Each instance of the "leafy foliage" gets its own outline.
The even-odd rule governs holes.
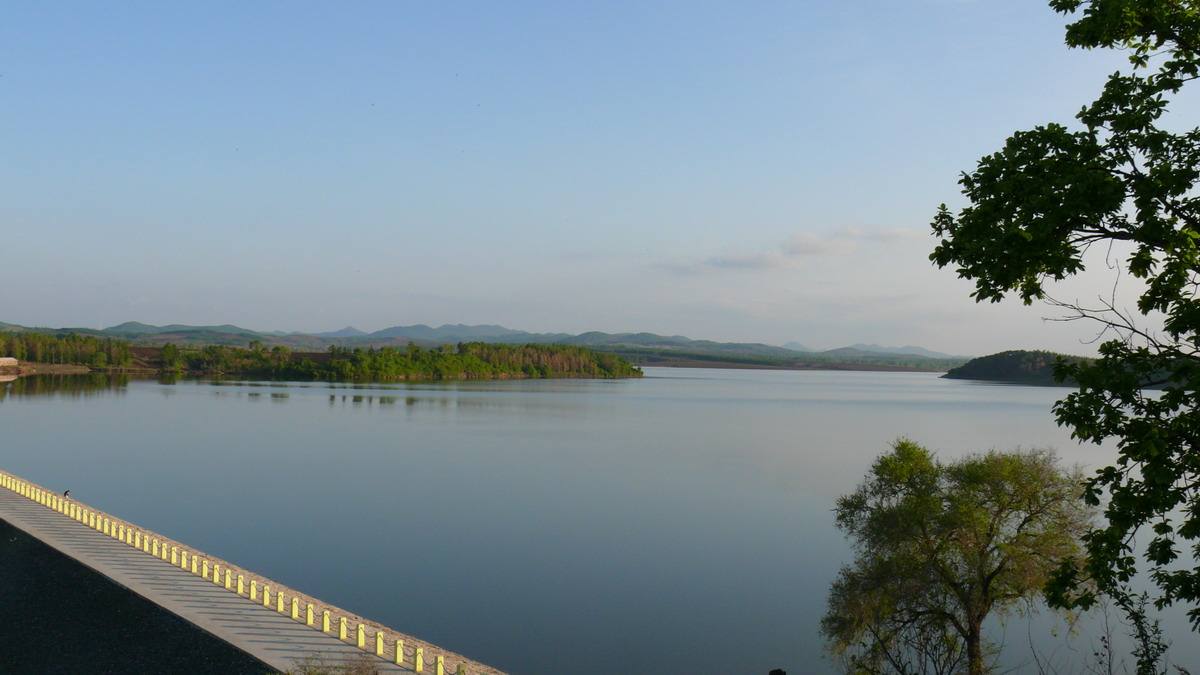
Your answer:
[[[1166,118],[1170,99],[1200,73],[1200,4],[1194,0],[1050,0],[1050,6],[1061,13],[1078,15],[1065,34],[1070,47],[1127,49],[1132,69],[1111,75],[1098,98],[1077,115],[1078,129],[1052,124],[1013,134],[1002,150],[985,158],[959,181],[970,204],[955,216],[943,204],[932,224],[941,241],[930,258],[940,266],[954,265],[960,276],[975,280],[975,299],[997,301],[1014,292],[1026,303],[1047,297],[1045,283],[1085,272],[1084,254],[1092,245],[1131,247],[1122,270],[1145,284],[1132,312],[1102,298],[1096,308],[1058,302],[1077,317],[1098,320],[1109,340],[1101,345],[1099,360],[1061,365],[1058,375],[1076,380],[1079,388],[1055,406],[1057,419],[1083,441],[1116,440],[1120,457],[1091,480],[1085,498],[1098,505],[1106,495],[1105,525],[1086,536],[1087,560],[1084,570],[1063,566],[1052,594],[1058,603],[1090,607],[1098,596],[1080,583],[1091,578],[1101,591],[1116,592],[1135,575],[1139,549],[1159,590],[1158,606],[1178,601],[1200,604],[1200,290],[1200,193],[1200,129],[1174,131]],[[1194,628],[1200,629],[1200,607],[1189,611]],[[1135,534],[1147,525],[1150,537],[1135,544]]]
[[[123,341],[69,333],[60,335],[31,332],[0,332],[0,356],[10,356],[22,361],[57,364],[73,364],[102,367],[127,365],[132,361],[128,344]]]
[[[1091,511],[1079,498],[1081,475],[1060,469],[1053,454],[1046,451],[1003,453],[994,451],[941,464],[928,450],[909,440],[898,440],[891,451],[877,459],[866,479],[855,492],[837,500],[836,524],[853,539],[856,553],[853,565],[843,567],[832,588],[822,630],[831,651],[842,658],[848,673],[983,673],[989,646],[983,638],[983,622],[990,614],[1011,612],[1020,601],[1037,596],[1058,561],[1079,551],[1078,539],[1090,521]]]
[[[168,356],[174,359],[173,365],[186,371],[296,379],[359,380],[543,378],[581,377],[598,378],[638,377],[641,371],[619,357],[591,352],[584,348],[559,345],[510,345],[475,343],[463,343],[428,349],[411,344],[403,350],[388,347],[373,349],[332,347],[320,360],[305,355],[297,359],[287,347],[277,346],[268,351],[254,342],[249,349],[232,348],[222,345],[208,345],[198,350],[180,350],[168,354],[164,348],[164,369]]]
[[[425,349],[410,343],[406,349],[331,347],[326,355],[296,355],[287,346],[277,345],[268,350],[261,341],[251,341],[248,348],[213,343],[197,348],[181,348],[168,342],[157,354],[160,372],[169,373],[196,373],[257,376],[274,378],[344,380],[555,378],[575,377],[596,378],[641,377],[641,370],[619,356],[566,345],[512,345],[471,342]],[[129,345],[124,341],[76,335],[50,335],[33,332],[0,334],[0,356],[10,355],[19,359],[100,367],[128,365],[132,359]]]

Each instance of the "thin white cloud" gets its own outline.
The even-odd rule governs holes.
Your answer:
[[[807,233],[800,233],[793,236],[781,245],[780,249],[784,254],[794,257],[801,257],[834,255],[850,253],[854,251],[856,246],[853,240],[835,235],[826,235]]]
[[[763,271],[800,268],[805,258],[848,255],[857,252],[862,244],[900,244],[921,241],[927,236],[923,231],[910,228],[883,228],[844,226],[826,233],[797,233],[771,250],[741,254],[724,254],[710,257],[691,263],[664,265],[667,270],[682,274],[719,273],[726,271]]]
[[[846,239],[861,241],[871,241],[887,243],[903,243],[921,241],[925,240],[930,236],[928,231],[922,229],[893,227],[889,228],[864,228],[853,226],[842,226],[836,230],[834,236]]]

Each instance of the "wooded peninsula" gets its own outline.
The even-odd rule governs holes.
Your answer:
[[[943,377],[954,379],[963,379],[1046,386],[1075,386],[1072,380],[1061,382],[1055,378],[1055,364],[1061,360],[1068,363],[1075,363],[1085,360],[1081,357],[1061,354],[1045,351],[1012,350],[973,359],[963,365],[949,370]]]
[[[567,378],[640,378],[643,371],[617,355],[593,352],[583,347],[549,344],[508,345],[473,342],[427,348],[411,344],[406,347],[356,348],[332,347],[326,352],[294,352],[284,345],[267,349],[261,342],[253,341],[245,348],[223,345],[182,348],[173,344],[151,347],[135,347],[122,340],[73,334],[55,335],[32,332],[0,333],[0,356],[10,356],[18,360],[58,365],[75,365],[106,372],[156,372],[166,374],[234,376],[300,380],[365,381],[411,380]]]

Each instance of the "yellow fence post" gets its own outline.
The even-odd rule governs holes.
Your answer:
[[[118,525],[117,534],[117,539],[122,542],[124,538],[124,525]]]
[[[244,576],[240,573],[237,577],[237,594],[240,596],[245,594],[245,583]]]
[[[347,640],[347,621],[346,617],[339,617],[339,639],[344,641]]]
[[[401,639],[397,639],[394,646],[394,663],[397,665],[403,665],[404,645],[404,641]]]
[[[271,591],[269,585],[264,585],[263,590],[263,607],[269,607],[271,603]]]
[[[250,592],[249,599],[253,601],[257,599],[257,591],[258,589],[256,580],[251,580],[250,585]]]
[[[435,671],[436,675],[445,675],[444,660],[444,656],[438,655],[436,658],[436,664]]]
[[[365,648],[365,628],[363,624],[359,623],[356,630],[356,646],[360,648]]]
[[[226,568],[225,572],[224,581],[224,588],[227,590],[232,590],[232,574],[230,569]]]
[[[456,675],[467,675],[465,665],[459,664],[456,670]]]
[[[323,633],[328,633],[331,629],[330,614],[329,610],[323,610],[322,615],[322,629]]]
[[[415,651],[414,658],[414,672],[423,672],[424,666],[423,648],[418,647]]]
[[[148,536],[143,536],[143,552],[147,553],[151,553],[151,538]]]
[[[299,607],[298,598],[292,596],[290,604],[290,608],[291,618],[294,620],[299,620]]]
[[[378,656],[383,656],[384,652],[384,637],[382,632],[377,631],[375,635],[375,654]]]
[[[206,559],[202,563],[202,572],[201,574],[202,578],[207,579],[209,578],[209,563]],[[192,560],[195,560],[194,556]]]
[[[277,604],[276,611],[279,613],[285,613],[284,602],[285,598],[284,593],[281,591],[277,593]]]
[[[306,616],[305,618],[307,626],[314,626],[315,621],[314,612],[314,608],[312,603],[307,603],[306,610]]]

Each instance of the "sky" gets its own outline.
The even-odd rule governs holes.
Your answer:
[[[1036,0],[882,0],[718,2],[641,0],[634,2],[18,2],[5,8],[0,32],[0,321],[30,326],[102,328],[128,321],[205,325],[231,323],[258,331],[329,331],[349,325],[368,332],[396,325],[493,324],[535,332],[648,332],[730,342],[800,343],[819,350],[861,343],[916,345],[950,354],[977,355],[1018,348],[1094,354],[1095,325],[1045,320],[1060,314],[1048,305],[974,303],[971,283],[929,263],[936,206],[963,207],[957,179],[1015,131],[1070,119],[1126,61],[1118,52],[1069,50],[1063,45],[1064,18]],[[1088,302],[1111,291],[1113,275],[1099,270],[1054,291],[1057,297]]]

